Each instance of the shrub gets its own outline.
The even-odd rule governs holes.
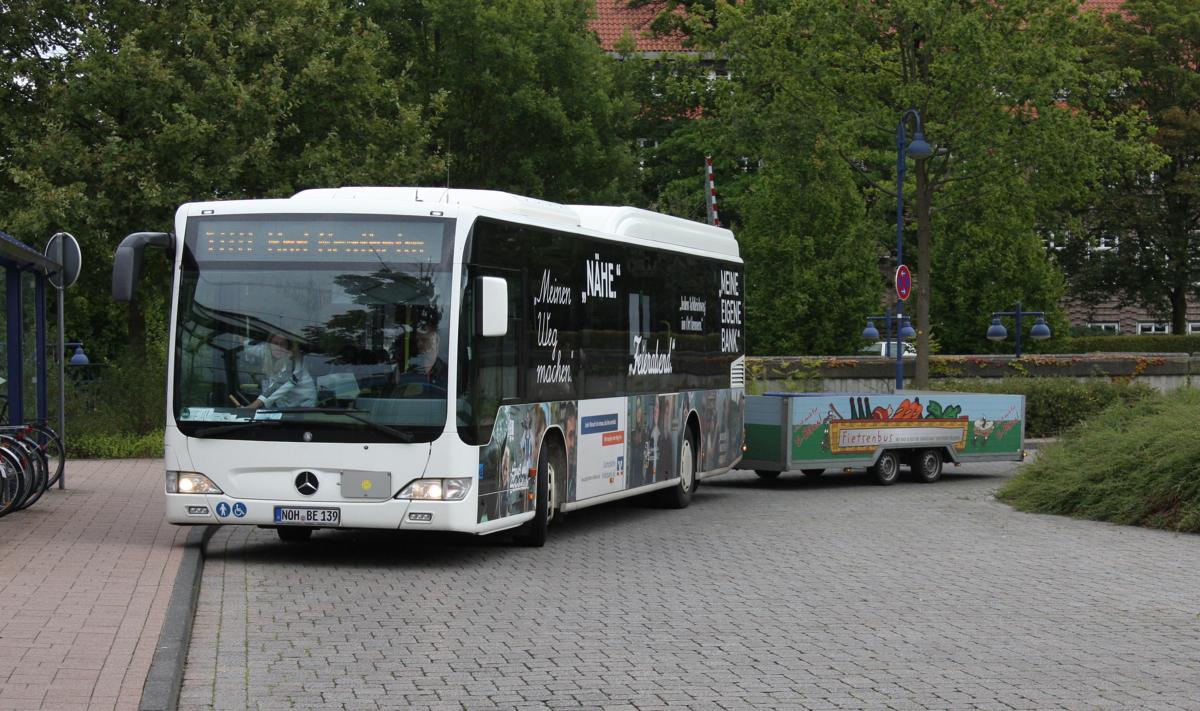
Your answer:
[[[934,381],[930,386],[935,390],[969,392],[1024,394],[1026,402],[1026,437],[1050,437],[1057,436],[1076,424],[1093,416],[1114,403],[1120,403],[1129,406],[1151,397],[1157,392],[1145,384],[1094,380],[1085,382],[1063,377],[1036,377],[1032,378],[1007,378],[999,380],[969,379]]]
[[[153,354],[146,361],[92,368],[93,379],[85,381],[75,377],[69,377],[66,394],[67,448],[70,458],[116,458],[161,457],[163,453],[163,434],[165,414],[165,366],[162,356]]]
[[[1035,351],[1047,353],[1137,352],[1142,353],[1152,352],[1171,353],[1200,353],[1200,333],[1187,335],[1147,335],[1143,336],[1125,335],[1090,336],[1051,338],[1038,343]]]
[[[999,498],[1024,511],[1061,514],[1122,524],[1132,524],[1190,532],[1200,532],[1200,439],[1195,436],[1195,417],[1200,408],[1200,391],[1183,389],[1165,396],[1143,398],[1135,403],[1118,402],[1067,433],[1061,441],[1047,448],[996,494]]]
[[[69,456],[73,459],[157,458],[163,457],[163,441],[164,433],[162,429],[141,435],[122,433],[113,434],[97,433],[83,433],[76,435],[68,431],[69,439],[67,444]]]

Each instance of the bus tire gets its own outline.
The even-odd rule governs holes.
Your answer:
[[[937,449],[926,449],[918,452],[912,468],[912,472],[916,481],[923,483],[933,483],[939,480],[943,470],[943,459],[941,451]]]
[[[779,477],[782,471],[756,469],[755,472],[760,478],[771,480]]]
[[[676,485],[661,491],[660,496],[660,504],[666,508],[680,509],[685,508],[689,505],[695,488],[696,478],[696,469],[694,436],[690,430],[685,430],[685,434],[681,443],[679,459],[679,480]]]
[[[888,486],[893,484],[899,479],[899,457],[894,451],[888,450],[882,453],[874,466],[870,470],[877,483],[882,486]]]
[[[554,503],[550,499],[550,494],[554,489],[558,476],[565,476],[565,460],[557,441],[548,439],[543,442],[535,481],[536,499],[533,519],[523,524],[513,538],[519,545],[529,547],[542,547],[546,544],[549,520]]]
[[[278,536],[281,541],[291,543],[300,543],[310,541],[314,529],[307,527],[286,526],[288,527],[277,527],[276,530]]]

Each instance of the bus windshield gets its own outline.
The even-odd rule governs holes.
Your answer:
[[[432,441],[444,430],[447,412],[447,359],[453,220],[369,215],[303,215],[215,216],[190,219],[185,236],[179,294],[172,406],[177,425],[188,436],[291,441]]]

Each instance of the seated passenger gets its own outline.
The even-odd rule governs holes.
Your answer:
[[[273,333],[268,338],[266,344],[248,347],[247,351],[257,351],[262,361],[264,377],[258,397],[247,406],[253,409],[278,409],[315,406],[317,391],[315,381],[304,367],[298,345],[283,334]]]
[[[396,384],[402,386],[409,384],[428,384],[444,390],[447,386],[448,367],[440,352],[440,338],[435,326],[421,325],[408,334],[408,349],[404,348],[405,338],[398,339],[395,357],[398,362],[405,357],[405,352],[409,354],[407,361],[402,369],[398,368],[395,377]]]

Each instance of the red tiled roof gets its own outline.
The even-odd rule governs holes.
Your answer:
[[[1110,13],[1120,12],[1123,4],[1123,0],[1083,0],[1081,8],[1082,11],[1098,11],[1106,15]]]
[[[636,50],[642,52],[669,51],[683,51],[683,37],[677,34],[660,37],[653,36],[649,25],[662,9],[661,4],[655,3],[634,8],[628,6],[629,0],[595,0],[595,15],[590,24],[591,28],[598,35],[601,48],[607,51],[614,51],[617,43],[627,31],[634,36]],[[1125,0],[1082,0],[1081,11],[1096,11],[1106,14],[1120,11]]]
[[[652,4],[634,8],[628,7],[628,0],[595,0],[595,15],[590,24],[591,28],[598,35],[601,48],[607,51],[614,51],[617,43],[628,30],[635,40],[635,49],[640,52],[683,51],[683,37],[678,35],[659,37],[653,36],[650,30],[650,24],[662,9],[661,5]]]

